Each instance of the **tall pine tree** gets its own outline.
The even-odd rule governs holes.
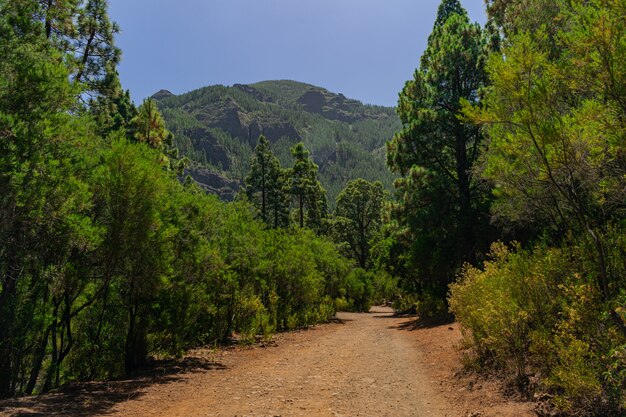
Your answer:
[[[397,181],[398,201],[394,212],[410,237],[412,255],[421,269],[420,280],[429,280],[436,292],[445,293],[446,284],[457,266],[466,261],[473,261],[475,256],[480,197],[471,170],[477,158],[482,137],[479,127],[460,122],[461,101],[478,102],[478,90],[484,85],[485,77],[484,65],[485,39],[479,25],[470,23],[468,16],[458,0],[444,0],[439,7],[437,18],[425,52],[412,80],[408,81],[400,94],[398,112],[404,126],[388,144],[388,166],[403,177]],[[433,232],[438,227],[446,233]]]
[[[381,182],[377,181],[372,183],[360,178],[349,182],[345,189],[337,196],[334,228],[339,241],[345,243],[348,247],[350,256],[356,260],[361,268],[369,267],[370,246],[372,239],[379,231],[382,225],[382,213],[387,194]]]
[[[272,224],[274,228],[287,225],[288,213],[288,206],[289,204],[285,187],[285,174],[278,160],[271,151],[269,142],[265,136],[261,135],[259,138],[259,142],[250,161],[250,174],[245,178],[246,192],[249,199],[258,207],[261,219],[267,224]]]
[[[302,143],[299,143],[292,148],[291,152],[294,159],[294,164],[290,171],[290,192],[295,200],[298,211],[298,219],[300,227],[308,226],[317,230],[321,227],[322,219],[326,213],[326,193],[317,178],[318,171],[318,167],[311,158],[309,152]]]

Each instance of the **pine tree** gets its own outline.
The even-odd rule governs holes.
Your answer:
[[[259,138],[259,142],[254,151],[254,154],[250,160],[250,172],[245,180],[246,190],[247,195],[258,207],[261,219],[268,225],[271,219],[274,227],[278,227],[285,224],[284,219],[288,204],[285,197],[286,193],[284,184],[285,180],[283,171],[278,160],[271,151],[269,142],[265,136],[261,135]]]
[[[152,148],[160,151],[160,162],[164,167],[177,173],[177,175],[181,175],[188,163],[188,158],[179,158],[179,153],[173,142],[173,134],[167,130],[162,116],[154,100],[147,98],[139,108],[136,116],[130,121],[129,132],[134,140],[141,143],[145,143]],[[122,104],[125,101],[121,100]]]
[[[124,91],[120,83],[117,71],[108,72],[108,79],[105,84],[107,86],[103,93],[91,101],[89,110],[96,120],[101,134],[105,136],[117,130],[124,129],[131,134],[131,122],[137,116],[138,111],[131,99],[129,90]]]
[[[299,143],[290,150],[294,160],[294,164],[290,171],[290,192],[295,199],[298,210],[299,227],[305,227],[305,209],[306,211],[306,224],[311,227],[316,228],[321,227],[321,222],[327,210],[326,201],[326,193],[317,178],[318,171],[318,167],[310,157],[309,151],[305,149],[303,143]]]
[[[75,58],[75,81],[86,85],[87,93],[93,97],[104,93],[112,80],[109,75],[114,72],[121,57],[121,50],[115,46],[114,37],[119,31],[119,26],[108,18],[108,0],[87,0],[85,6],[80,10],[76,20],[76,35],[71,41],[71,45]]]
[[[386,193],[381,182],[377,181],[372,183],[360,178],[349,182],[337,198],[335,226],[335,232],[340,240],[348,245],[350,254],[358,263],[361,268],[367,268],[369,261],[370,244],[372,239],[380,229],[382,222],[382,214]]]
[[[80,140],[79,123],[69,118],[78,91],[69,81],[69,75],[61,54],[53,48],[43,32],[43,25],[33,19],[32,14],[37,10],[32,2],[0,0],[0,399],[17,394],[17,381],[29,386],[24,390],[32,393],[32,375],[27,375],[22,368],[27,354],[27,343],[32,346],[44,344],[44,354],[48,338],[55,334],[62,340],[50,354],[50,368],[53,372],[71,346],[68,307],[69,291],[66,285],[58,285],[53,295],[49,289],[50,278],[44,273],[66,266],[69,256],[83,252],[79,246],[90,247],[89,222],[83,215],[89,198],[85,185],[77,178],[72,152],[77,149],[69,140]],[[51,323],[48,332],[34,319],[39,293],[46,294],[44,303],[52,298],[57,307],[55,311],[48,311]],[[37,364],[37,355],[33,355],[33,366],[41,368],[41,361]],[[35,339],[30,332],[34,329],[40,330]]]
[[[44,24],[46,38],[55,42],[57,46],[61,48],[66,52],[69,48],[69,44],[68,39],[76,36],[77,32],[76,23],[76,18],[81,0],[38,0],[39,5],[39,9],[36,15]]]
[[[29,11],[33,20],[42,22],[44,31],[44,35],[53,46],[61,53],[72,58],[66,61],[72,80],[77,83],[83,85],[83,98],[94,99],[101,95],[106,95],[114,86],[116,69],[121,57],[121,50],[115,46],[115,36],[119,31],[118,25],[110,20],[108,13],[108,0],[17,0],[21,8]]]
[[[267,196],[268,212],[272,219],[274,229],[275,228],[285,227],[289,226],[289,210],[290,202],[288,184],[288,170],[281,168],[278,163],[277,169],[273,169],[268,179],[268,192]]]
[[[157,149],[162,149],[168,140],[169,133],[165,126],[165,123],[155,103],[152,99],[146,99],[140,107],[137,115],[131,122],[133,129],[135,139],[139,142],[146,143],[151,147]]]
[[[430,234],[432,239],[424,241],[421,247],[413,248],[418,258],[424,256],[430,260],[422,259],[420,267],[441,262],[449,264],[453,269],[441,272],[426,269],[424,275],[439,275],[440,286],[443,290],[456,264],[474,260],[476,247],[477,202],[479,198],[472,172],[482,138],[479,127],[460,122],[461,101],[478,102],[478,90],[484,85],[485,76],[484,65],[485,39],[478,24],[471,24],[466,12],[457,0],[444,0],[440,5],[436,22],[413,80],[408,81],[400,94],[398,113],[404,126],[388,144],[388,164],[393,171],[403,176],[397,183],[398,201],[395,210],[400,222],[409,230],[414,244]],[[447,257],[457,261],[432,259],[433,243],[449,253]],[[443,228],[450,232],[433,236],[432,225],[441,221]]]

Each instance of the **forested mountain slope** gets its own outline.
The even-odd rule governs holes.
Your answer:
[[[267,81],[249,85],[236,84],[232,87],[210,86],[177,96],[163,90],[153,96],[164,116],[168,127],[175,134],[175,142],[182,154],[191,159],[190,173],[206,190],[216,193],[226,200],[231,198],[248,171],[248,161],[261,133],[270,140],[274,152],[285,166],[291,166],[290,148],[296,143],[303,141],[320,168],[320,180],[328,192],[328,199],[331,203],[349,180],[357,178],[382,181],[387,188],[391,187],[393,176],[385,166],[384,144],[400,126],[394,108],[368,105],[313,85],[284,80],[280,81]]]

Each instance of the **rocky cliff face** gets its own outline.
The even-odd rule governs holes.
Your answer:
[[[356,108],[360,103],[354,100],[349,100],[342,94],[326,94],[322,91],[313,89],[308,91],[301,96],[297,102],[303,106],[306,111],[319,114],[330,120],[337,120],[350,123],[362,117],[356,112]]]
[[[232,201],[239,190],[241,181],[229,179],[217,172],[213,172],[206,168],[193,168],[195,169],[186,170],[185,173],[191,176],[198,184],[202,189],[208,193],[217,195],[221,199],[227,201]]]
[[[200,127],[193,127],[191,128],[183,129],[182,132],[187,136],[195,139],[195,147],[196,149],[205,153],[208,162],[212,165],[221,167],[225,170],[229,170],[231,167],[231,163],[228,151],[223,144],[222,145],[212,132],[206,128]]]

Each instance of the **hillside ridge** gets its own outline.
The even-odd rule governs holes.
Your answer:
[[[285,166],[291,166],[290,149],[297,142],[304,142],[320,169],[320,179],[328,192],[329,204],[333,203],[336,196],[349,180],[360,177],[370,180],[380,180],[390,189],[394,176],[386,169],[384,145],[401,125],[393,108],[364,104],[359,101],[314,85],[291,80],[273,80],[250,84],[216,85],[203,87],[177,96],[163,89],[151,97],[156,100],[169,128],[175,135],[175,142],[182,154],[190,158],[192,162],[188,172],[204,189],[226,200],[232,199],[247,173],[249,159],[261,133],[270,140],[274,152]]]

